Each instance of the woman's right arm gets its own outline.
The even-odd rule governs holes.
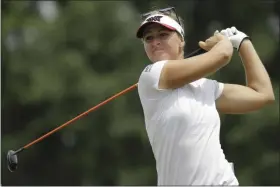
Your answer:
[[[164,89],[173,89],[181,87],[188,83],[192,82],[199,79],[207,76],[215,72],[227,64],[230,60],[232,56],[233,52],[233,48],[231,42],[227,38],[220,34],[217,34],[207,40],[205,44],[210,46],[205,46],[205,49],[209,51],[201,55],[195,56],[190,58],[179,60],[170,60],[166,62],[162,70],[160,77],[159,84],[159,88]],[[216,43],[213,47],[213,42]]]

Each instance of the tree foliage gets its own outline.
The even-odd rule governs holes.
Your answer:
[[[6,154],[9,149],[16,149],[21,147],[124,89],[136,83],[141,71],[149,62],[146,56],[141,42],[134,36],[140,21],[140,13],[147,11],[154,6],[158,7],[175,6],[179,14],[183,17],[187,34],[186,54],[197,48],[197,42],[207,38],[217,29],[234,26],[249,34],[272,79],[277,100],[276,103],[259,111],[244,115],[222,115],[221,142],[228,160],[235,162],[236,173],[241,185],[280,185],[279,176],[279,89],[279,47],[279,17],[276,13],[276,3],[261,1],[201,1],[167,1],[10,1],[2,1],[2,39],[1,73],[2,83],[1,109],[2,115],[2,161],[2,185],[156,185],[156,171],[154,157],[146,134],[142,110],[136,89],[121,96],[28,149],[19,155],[19,169],[11,174],[6,167]],[[231,63],[212,76],[218,81],[245,84],[244,69],[236,52]]]

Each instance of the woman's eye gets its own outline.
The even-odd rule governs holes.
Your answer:
[[[152,36],[148,36],[144,39],[147,41],[150,41],[154,38]]]
[[[160,33],[160,35],[161,37],[168,36],[168,33]]]

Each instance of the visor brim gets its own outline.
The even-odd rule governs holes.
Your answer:
[[[136,34],[137,38],[143,38],[143,35],[145,30],[147,26],[151,24],[156,23],[170,30],[174,31],[177,29],[169,25],[162,23],[154,21],[150,21],[152,22],[147,22],[141,25],[138,29]]]

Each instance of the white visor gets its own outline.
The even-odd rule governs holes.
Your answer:
[[[151,23],[157,23],[171,30],[176,31],[184,38],[184,31],[180,24],[176,23],[178,22],[168,16],[161,14],[155,14],[146,18],[141,24],[141,25],[138,30],[136,35],[138,39],[139,38],[142,38],[145,27]]]

